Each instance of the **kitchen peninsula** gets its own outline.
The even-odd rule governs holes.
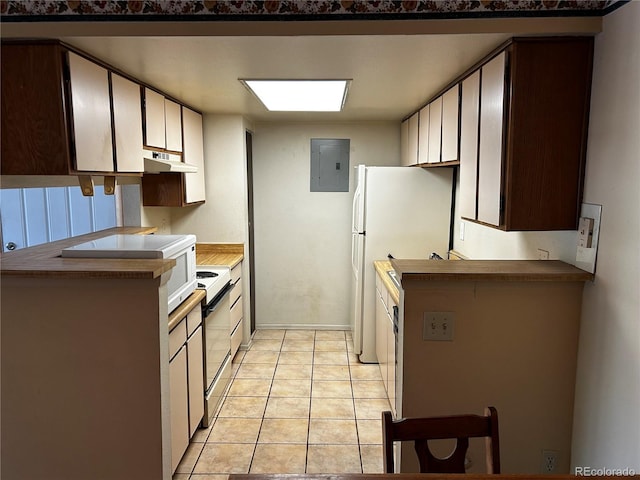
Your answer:
[[[168,342],[160,340],[168,336],[166,281],[175,260],[129,260],[60,258],[62,248],[116,233],[152,233],[154,228],[116,228],[2,254],[1,259],[1,353],[2,477],[8,479],[85,478],[145,478],[170,479],[171,444],[170,435]]]
[[[432,416],[459,413],[482,413],[485,406],[494,406],[498,409],[502,471],[509,473],[534,473],[540,471],[542,449],[557,452],[557,473],[568,473],[569,468],[578,337],[583,285],[594,276],[560,261],[396,260],[375,262],[380,286],[398,301],[398,326],[394,393],[398,417]],[[470,444],[471,473],[483,472],[484,445]],[[400,449],[401,472],[416,472],[417,460],[412,449]],[[395,270],[401,286],[398,290],[389,279],[389,266]],[[443,320],[447,322],[446,333],[441,330]]]

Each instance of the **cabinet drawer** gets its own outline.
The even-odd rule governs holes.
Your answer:
[[[189,312],[187,316],[187,335],[191,336],[194,331],[201,325],[202,321],[202,311],[199,303],[198,305]]]
[[[232,333],[242,318],[243,316],[243,312],[242,301],[238,301],[231,309],[230,334]]]
[[[241,297],[242,293],[242,283],[240,280],[236,282],[230,293],[230,301],[232,305]]]
[[[179,350],[185,343],[187,338],[186,322],[187,321],[183,319],[169,334],[169,359],[173,358]]]
[[[242,269],[242,262],[240,262],[233,268],[232,268],[230,272],[231,278],[232,283],[236,284],[241,277]]]
[[[231,335],[231,359],[233,359],[238,350],[243,338],[243,320],[241,319],[237,325],[235,329]]]

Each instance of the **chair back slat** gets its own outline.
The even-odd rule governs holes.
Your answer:
[[[390,412],[383,412],[383,436],[384,468],[386,473],[394,473],[393,441],[414,441],[416,451],[420,464],[420,473],[465,473],[465,458],[469,443],[469,438],[485,437],[487,473],[500,473],[500,465],[497,410],[493,407],[487,407],[484,415],[457,415],[440,417],[420,418],[407,418],[394,421]],[[435,457],[429,449],[428,440],[438,440],[441,439],[456,439],[456,445],[452,453],[446,458]]]

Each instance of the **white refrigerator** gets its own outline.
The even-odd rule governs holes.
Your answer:
[[[427,259],[433,251],[445,259],[449,246],[453,168],[426,169],[413,167],[369,167],[357,165],[357,183],[353,203],[352,238],[352,278],[351,323],[355,351],[362,363],[377,363],[375,348],[375,276],[374,261],[387,259],[388,255],[404,259]]]

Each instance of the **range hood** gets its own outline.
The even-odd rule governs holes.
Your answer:
[[[163,153],[147,151],[144,151],[144,172],[147,173],[177,172],[196,173],[198,170],[195,165],[185,163],[180,160],[180,156]]]

